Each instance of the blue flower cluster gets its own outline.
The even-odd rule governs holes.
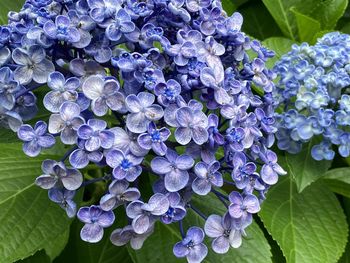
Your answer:
[[[332,160],[335,155],[333,145],[337,146],[339,154],[343,157],[348,157],[350,153],[350,133],[348,128],[350,124],[350,97],[348,88],[350,84],[350,36],[336,32],[325,34],[314,46],[310,46],[306,43],[292,46],[292,50],[281,58],[276,64],[274,70],[279,77],[279,81],[274,95],[276,102],[280,105],[283,112],[277,115],[278,122],[277,143],[278,147],[291,153],[298,153],[301,149],[303,144],[315,137],[319,139],[320,143],[313,146],[311,151],[312,157],[316,160]]]
[[[0,125],[13,129],[24,143],[23,150],[29,156],[38,156],[42,149],[51,148],[55,143],[65,145],[67,151],[61,160],[45,160],[42,165],[43,174],[36,179],[36,185],[48,190],[49,198],[66,210],[68,217],[76,216],[85,224],[81,231],[81,238],[89,243],[102,240],[104,229],[114,224],[116,208],[124,206],[129,224],[112,232],[110,239],[117,247],[129,243],[133,249],[140,249],[148,236],[152,234],[156,220],[168,225],[178,221],[183,240],[174,245],[174,256],[187,258],[188,262],[201,262],[209,251],[203,241],[206,236],[212,239],[212,249],[218,253],[226,253],[230,247],[238,248],[254,214],[258,212],[266,191],[286,172],[278,165],[276,154],[269,149],[274,143],[275,126],[273,96],[273,74],[265,65],[266,60],[275,54],[240,31],[243,19],[239,12],[228,17],[218,0],[27,0],[21,11],[9,13],[9,24],[0,28]],[[102,180],[109,187],[94,205],[78,209],[74,199],[75,193],[86,186]],[[209,195],[221,201],[226,209],[225,215],[206,215],[193,204],[193,195]],[[22,123],[33,118],[38,108],[35,94],[42,96],[43,107],[50,115],[47,122],[39,121],[33,126]],[[183,220],[189,210],[205,219],[205,227],[190,226],[185,234]],[[106,172],[106,176],[86,180],[86,167],[90,164]],[[138,182],[147,176],[152,184],[153,195],[148,196]],[[231,189],[229,196],[219,188]],[[37,88],[44,92],[36,93]]]

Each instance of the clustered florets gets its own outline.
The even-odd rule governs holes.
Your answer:
[[[283,112],[277,115],[278,121],[277,144],[280,149],[293,153],[298,153],[301,149],[303,144],[310,141],[313,137],[319,138],[319,142],[313,145],[311,152],[312,156],[315,160],[332,160],[336,153],[331,145],[336,145],[341,156],[347,158],[350,154],[350,134],[348,128],[350,124],[350,98],[349,94],[350,76],[350,36],[336,32],[323,35],[313,47],[304,42],[301,46],[293,45],[292,50],[278,61],[275,66],[275,71],[279,76],[275,97]]]
[[[209,251],[203,242],[205,235],[213,239],[212,248],[216,253],[226,253],[230,247],[240,247],[246,226],[251,224],[253,214],[257,213],[269,187],[277,182],[278,176],[285,173],[277,163],[277,156],[270,148],[274,142],[275,124],[272,92],[274,88],[272,72],[265,67],[265,62],[274,53],[262,47],[257,40],[252,41],[240,30],[243,20],[238,12],[229,17],[223,9],[219,0],[27,0],[21,12],[9,12],[9,25],[0,27],[0,125],[13,129],[24,142],[23,150],[27,155],[34,156],[58,142],[69,146],[66,153],[60,161],[46,160],[42,166],[43,174],[36,179],[36,185],[49,190],[49,198],[66,210],[68,216],[74,216],[77,209],[73,199],[76,191],[89,184],[102,180],[109,183],[108,192],[101,197],[98,204],[80,208],[76,216],[85,223],[80,237],[87,242],[97,242],[103,238],[103,229],[112,225],[115,219],[114,209],[124,204],[129,224],[112,232],[110,239],[117,247],[129,242],[134,249],[139,249],[147,237],[152,234],[156,220],[166,224],[178,222],[183,239],[173,247],[176,257],[187,257],[188,262],[201,262]],[[227,212],[223,215],[205,215],[191,202],[193,194],[202,195],[211,194],[225,205]],[[42,98],[44,107],[50,114],[47,125],[44,121],[37,122],[34,127],[21,122],[31,120],[38,110],[36,95],[32,92],[39,87],[47,92]],[[181,222],[190,208],[206,220],[204,230],[197,226],[189,228],[186,235]],[[85,181],[80,170],[94,163],[108,175]],[[149,176],[153,186],[153,195],[146,201],[138,178]],[[220,189],[224,184],[232,191],[228,196]]]

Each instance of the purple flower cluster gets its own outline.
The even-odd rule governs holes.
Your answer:
[[[76,216],[85,224],[81,231],[81,238],[88,242],[98,242],[103,238],[104,228],[110,227],[115,222],[115,209],[124,206],[129,224],[112,232],[110,239],[117,247],[129,243],[133,249],[140,249],[147,237],[153,233],[156,220],[168,225],[178,221],[183,240],[174,245],[174,256],[187,258],[188,262],[202,262],[209,250],[203,242],[206,236],[212,239],[212,249],[218,253],[226,253],[230,247],[239,248],[246,229],[252,222],[253,215],[259,211],[266,192],[285,172],[278,164],[276,154],[269,149],[274,143],[275,124],[272,92],[274,75],[265,65],[266,60],[275,54],[241,32],[242,17],[238,12],[229,17],[223,9],[219,0],[149,0],[145,1],[123,0],[27,0],[20,12],[9,12],[9,24],[0,28],[0,125],[16,131],[24,144],[23,149],[28,156],[35,156],[56,143],[64,146],[68,150],[61,160],[45,160],[42,166],[43,174],[36,179],[36,184],[49,192],[49,198],[66,210],[68,217]],[[78,210],[74,198],[76,192],[95,182],[106,184],[107,192],[102,196],[97,196],[99,203]],[[192,196],[209,194],[221,201],[226,209],[225,215],[205,215],[193,205]],[[189,208],[205,219],[204,230],[197,226],[188,226],[187,235],[183,228],[183,220]],[[44,108],[50,115],[47,120],[37,122],[33,127],[22,122],[33,118],[37,111],[36,96],[43,101]],[[96,173],[86,181],[86,169],[88,165],[104,171],[108,174],[100,178]],[[153,195],[147,197],[139,182],[144,177],[152,183]],[[224,186],[232,192],[228,196],[220,188]],[[35,93],[39,86],[44,93]]]
[[[279,128],[276,134],[279,148],[295,154],[301,151],[302,145],[308,142],[313,138],[319,139],[319,143],[312,146],[311,155],[316,160],[332,160],[335,155],[335,147],[343,158],[350,156],[350,133],[348,127],[350,123],[350,97],[348,93],[348,87],[350,83],[350,67],[349,62],[350,56],[349,35],[333,32],[323,35],[314,46],[310,46],[306,43],[292,46],[292,50],[281,58],[275,65],[275,72],[279,75],[280,79],[275,92],[275,100],[285,112],[277,115]]]

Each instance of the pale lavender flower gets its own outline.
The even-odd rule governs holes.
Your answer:
[[[106,130],[107,124],[105,121],[96,119],[90,119],[87,123],[80,126],[77,132],[79,138],[85,140],[85,146],[86,150],[91,151],[95,151],[99,149],[101,147],[105,149],[110,149],[113,145],[114,138],[114,134],[110,131]]]
[[[260,206],[258,198],[255,195],[249,194],[243,196],[238,192],[235,191],[231,192],[229,196],[229,200],[231,203],[229,207],[229,213],[232,217],[236,219],[240,219],[241,222],[248,225],[252,220],[252,214],[256,213],[260,211]]]
[[[98,206],[93,205],[89,207],[84,207],[80,208],[77,214],[78,219],[86,224],[84,226],[81,230],[80,235],[83,240],[90,243],[96,243],[100,241],[103,237],[104,231],[103,229],[111,226],[115,219],[115,214],[111,211],[104,211]]]
[[[136,200],[140,198],[140,193],[138,189],[134,187],[129,187],[129,183],[126,181],[114,181],[109,185],[108,190],[109,188],[108,194],[102,196],[100,202],[100,206],[103,210],[107,211],[112,210],[122,205]]]
[[[234,228],[233,220],[229,214],[230,213],[226,213],[223,217],[216,215],[210,215],[205,223],[204,230],[207,236],[213,239],[212,244],[212,248],[216,253],[223,254],[227,253],[230,247],[237,248],[241,245],[242,241],[241,236],[239,231]]]
[[[141,234],[137,234],[131,225],[129,225],[122,228],[119,228],[113,231],[111,235],[110,239],[113,244],[117,246],[123,246],[130,242],[130,246],[134,249],[137,250],[141,249],[145,240],[153,233],[155,227],[151,226],[145,233]]]
[[[39,186],[44,189],[50,189],[54,187],[61,186],[68,190],[74,190],[78,189],[81,185],[83,181],[83,177],[81,173],[77,169],[71,168],[67,168],[63,162],[57,162],[53,160],[45,160],[42,164],[42,170],[44,174],[36,178],[35,183]]]
[[[112,110],[117,111],[123,108],[125,99],[123,94],[118,91],[120,87],[118,81],[113,78],[107,78],[103,79],[100,75],[95,75],[87,78],[83,83],[82,88],[84,95],[92,101],[91,104],[92,111],[98,116],[103,116],[107,113],[108,109]]]
[[[21,125],[17,132],[18,138],[23,141],[24,141],[23,148],[24,153],[32,157],[38,156],[42,149],[48,148],[52,147],[55,143],[55,138],[51,134],[47,133],[47,125],[44,121],[39,121],[35,124],[34,128],[27,124]]]
[[[44,98],[43,103],[46,109],[53,113],[59,112],[60,106],[66,101],[76,101],[78,97],[77,89],[80,87],[80,80],[75,77],[68,78],[67,81],[62,73],[56,71],[52,73],[48,76],[48,85],[51,90],[46,94]]]
[[[216,161],[209,164],[203,162],[199,162],[195,165],[194,170],[195,173],[197,177],[193,180],[192,184],[192,188],[195,193],[199,195],[207,195],[211,190],[212,186],[218,187],[222,187],[223,185],[223,179],[222,174],[218,171],[221,167],[220,162]]]
[[[278,175],[283,175],[288,174],[283,169],[277,162],[277,155],[273,152],[271,150],[267,150],[266,155],[261,155],[262,160],[266,163],[262,166],[261,171],[261,177],[264,182],[270,185],[277,183],[278,179]]]
[[[138,138],[138,142],[141,147],[147,150],[148,150],[152,149],[157,155],[161,155],[162,156],[166,154],[167,148],[166,144],[164,143],[169,137],[171,135],[170,130],[164,127],[160,129],[157,129],[157,128],[153,122],[151,122],[148,127],[148,129],[147,133],[145,133],[141,134]]]
[[[73,102],[64,102],[60,108],[60,114],[53,114],[50,116],[48,129],[50,133],[55,134],[60,133],[61,141],[65,144],[72,144],[76,143],[77,135],[77,131],[80,126],[86,122],[80,115],[80,106]]]
[[[131,132],[138,133],[142,133],[146,131],[149,123],[152,121],[156,121],[163,117],[164,113],[162,107],[156,104],[153,104],[155,100],[155,96],[153,94],[145,92],[140,92],[137,96],[133,94],[127,96],[125,101],[127,108],[130,112],[127,117],[126,123],[127,127]]]
[[[174,255],[179,258],[186,257],[188,262],[189,263],[198,263],[202,261],[206,256],[208,253],[208,249],[204,243],[203,243],[205,235],[202,229],[198,227],[192,227],[188,229],[186,236],[183,240],[175,244],[173,251]]]
[[[107,164],[112,168],[113,168],[113,175],[115,179],[120,180],[126,179],[127,181],[131,182],[135,181],[137,177],[141,174],[142,170],[141,166],[140,165],[143,160],[143,157],[137,157],[131,154],[125,154],[121,151],[116,149],[112,149],[107,153],[106,160]]]
[[[131,203],[127,206],[126,211],[128,217],[133,219],[132,224],[134,231],[138,234],[142,234],[146,232],[154,223],[157,217],[162,215],[168,211],[169,207],[169,202],[168,198],[164,195],[159,193],[156,193],[149,199],[148,204],[138,200]]]
[[[51,188],[48,193],[49,199],[57,204],[66,211],[66,213],[69,218],[73,218],[76,214],[76,204],[73,200],[73,199],[75,195],[75,191],[66,190],[66,189],[55,188]]]
[[[194,161],[192,157],[186,154],[178,156],[176,152],[172,150],[168,149],[167,153],[166,153],[165,157],[158,157],[154,158],[151,162],[151,167],[153,171],[157,174],[164,175],[164,179],[165,187],[169,192],[175,192],[180,190],[184,188],[187,184],[189,180],[189,175],[188,170],[192,168],[194,164]]]

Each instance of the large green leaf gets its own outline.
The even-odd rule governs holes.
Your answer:
[[[105,230],[104,237],[101,241],[95,244],[87,243],[81,240],[80,235],[80,231],[83,226],[84,225],[77,220],[71,225],[71,233],[68,244],[60,256],[54,260],[54,263],[111,263],[115,262],[122,263],[130,263],[132,262],[128,254],[126,247],[119,247],[115,246],[111,243],[109,238],[110,234],[114,229],[115,227],[111,227]],[[120,220],[117,216],[117,221]]]
[[[44,249],[51,259],[57,256],[64,247],[67,236],[62,236],[69,227],[70,222],[67,218],[65,212],[58,206],[49,200],[47,196],[47,191],[41,189],[34,185],[34,181],[37,176],[41,174],[41,162],[47,158],[54,158],[54,156],[40,156],[36,158],[27,158],[22,152],[20,144],[0,144],[0,222],[0,262],[8,263],[25,258],[33,254],[39,250]]]
[[[350,263],[350,236],[348,236],[348,242],[344,253],[338,263]],[[346,198],[344,198],[343,201],[343,205],[347,219],[348,224],[350,224],[350,199]]]
[[[254,2],[249,2],[241,7],[238,11],[243,15],[244,21],[242,26],[242,30],[249,35],[258,39],[263,40],[269,37],[278,36],[282,34],[278,26],[264,5],[259,1],[252,1]]]
[[[255,222],[247,228],[247,237],[240,248],[236,249],[230,249],[228,253],[224,255],[218,255],[211,251],[209,238],[205,241],[209,249],[209,253],[204,262],[210,263],[215,262],[235,262],[239,263],[244,262],[267,263],[271,262],[271,256],[270,247],[263,233],[257,224]],[[150,263],[163,262],[165,257],[167,263],[179,262],[183,262],[172,255],[172,249],[175,243],[181,240],[181,236],[177,224],[167,225],[157,224],[155,231],[152,236],[147,239],[142,249],[138,251],[128,250],[134,262],[139,263],[147,262]],[[192,203],[206,215],[214,214],[223,215],[225,212],[225,208],[216,197],[212,195],[200,197],[195,197]],[[184,225],[187,227],[195,225],[200,227],[204,227],[204,220],[192,211],[189,209]]]
[[[7,24],[7,15],[9,11],[19,11],[23,5],[24,1],[25,0],[4,0],[0,1],[0,24]]]
[[[322,30],[326,29],[330,29],[334,28],[338,19],[342,16],[345,11],[348,1],[346,0],[275,0],[263,0],[263,2],[272,15],[286,37],[288,37],[294,40],[298,40],[298,26],[296,20],[295,14],[290,10],[292,9],[297,10],[299,14],[303,14],[319,22]]]
[[[302,151],[297,154],[291,154],[287,153],[283,158],[280,158],[283,166],[292,177],[296,184],[298,192],[301,192],[308,186],[315,181],[322,177],[327,171],[331,165],[331,161],[324,160],[322,161],[317,161],[312,158],[311,153],[311,149],[315,142],[311,141],[303,147]]]
[[[310,186],[302,193],[298,193],[294,182],[287,176],[280,180],[278,184],[271,188],[262,206],[262,210],[259,214],[265,226],[274,239],[278,242],[288,262],[293,263],[304,263],[314,262],[327,263],[336,262],[342,254],[346,244],[348,228],[343,211],[335,195],[325,186],[320,183],[316,183]]]
[[[225,11],[226,11],[228,15],[230,15],[240,6],[249,1],[250,0],[234,0],[236,1],[228,0],[222,0],[222,4]]]
[[[349,198],[350,198],[350,167],[345,167],[347,168],[339,168],[330,170],[324,174],[322,178],[327,186],[328,187],[334,192],[345,196]]]
[[[303,42],[305,41],[309,43],[313,41],[314,37],[321,29],[321,23],[316,20],[308,16],[301,13],[294,8],[291,8],[291,11],[294,13],[296,20],[298,30],[299,40]]]

